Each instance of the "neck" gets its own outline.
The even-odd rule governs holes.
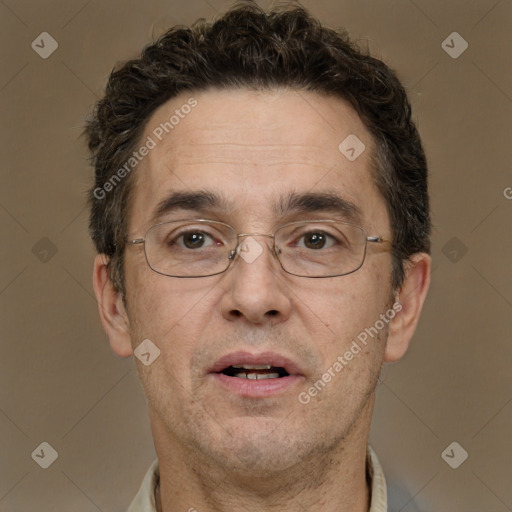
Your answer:
[[[160,481],[156,491],[157,512],[175,512],[179,510],[228,512],[237,509],[252,512],[289,512],[304,509],[314,512],[368,512],[370,501],[370,489],[367,481],[366,462],[369,422],[373,405],[372,401],[348,434],[330,446],[325,446],[315,454],[282,471],[255,474],[250,472],[233,471],[203,456],[195,450],[178,443],[165,428],[156,415],[152,414],[152,427],[160,466]]]

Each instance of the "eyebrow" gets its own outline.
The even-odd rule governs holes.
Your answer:
[[[163,199],[158,203],[151,216],[151,221],[156,222],[165,215],[180,210],[187,210],[197,212],[202,212],[206,213],[215,210],[230,210],[229,201],[224,197],[214,192],[203,190],[198,191],[186,192],[173,192],[167,197]]]
[[[334,193],[328,192],[307,193],[301,194],[293,192],[282,198],[275,209],[275,213],[282,216],[297,213],[308,213],[323,212],[330,213],[342,218],[345,222],[360,223],[362,217],[362,213],[358,206],[352,202]]]
[[[341,218],[345,221],[359,224],[362,216],[360,209],[352,202],[334,193],[328,192],[311,192],[300,194],[295,191],[281,197],[273,206],[273,213],[282,217],[302,213],[329,213]],[[151,222],[158,222],[166,215],[181,210],[194,212],[207,215],[215,212],[217,214],[236,211],[236,207],[227,197],[212,191],[201,190],[186,192],[174,192],[159,202],[151,215]]]

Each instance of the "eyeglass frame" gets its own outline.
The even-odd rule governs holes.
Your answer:
[[[363,265],[366,259],[368,242],[378,244],[391,244],[393,243],[389,240],[379,236],[368,236],[364,228],[355,224],[334,219],[317,219],[288,222],[276,228],[273,234],[251,233],[237,233],[234,227],[224,222],[210,219],[199,219],[187,218],[161,222],[153,225],[148,228],[143,237],[125,240],[126,244],[132,246],[140,245],[144,244],[144,253],[147,265],[154,272],[160,275],[177,278],[197,278],[210,277],[224,273],[230,268],[238,252],[241,245],[239,241],[240,237],[257,236],[264,236],[272,239],[272,250],[283,271],[293,276],[314,279],[319,279],[335,277],[340,277],[351,274],[359,270]],[[156,270],[149,263],[145,244],[147,235],[150,230],[161,225],[189,221],[192,223],[211,223],[224,225],[232,230],[236,236],[237,240],[237,246],[228,252],[228,264],[224,270],[212,274],[197,276],[177,276],[163,273]],[[327,222],[347,225],[359,229],[365,235],[365,245],[362,260],[359,266],[355,269],[347,273],[322,276],[307,276],[295,274],[285,269],[279,256],[282,251],[275,245],[275,234],[284,227],[294,224],[299,224],[320,223]]]

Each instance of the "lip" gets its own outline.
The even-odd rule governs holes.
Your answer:
[[[245,351],[238,351],[226,355],[220,358],[209,371],[209,376],[218,384],[228,391],[233,392],[244,397],[259,398],[269,397],[285,391],[291,387],[303,381],[305,378],[304,372],[297,363],[282,355],[272,352],[265,352],[256,354]],[[229,366],[242,365],[264,365],[266,364],[275,367],[283,367],[289,375],[284,377],[268,379],[245,379],[228,376],[220,372]]]
[[[218,373],[230,366],[241,365],[261,365],[268,364],[274,367],[283,367],[289,375],[304,376],[304,372],[296,363],[284,356],[274,352],[265,352],[256,354],[245,351],[238,351],[236,352],[230,353],[220,358],[209,371],[209,373]]]

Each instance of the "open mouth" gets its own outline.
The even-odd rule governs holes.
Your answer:
[[[213,382],[221,386],[226,390],[239,396],[253,398],[266,398],[283,394],[294,386],[300,385],[305,379],[304,371],[299,365],[283,355],[269,351],[256,354],[242,350],[225,355],[219,359],[208,369],[208,374],[213,378]]]
[[[220,372],[224,375],[235,378],[255,380],[272,379],[276,379],[289,376],[289,373],[282,367],[276,367],[269,365],[243,365],[229,366]]]

